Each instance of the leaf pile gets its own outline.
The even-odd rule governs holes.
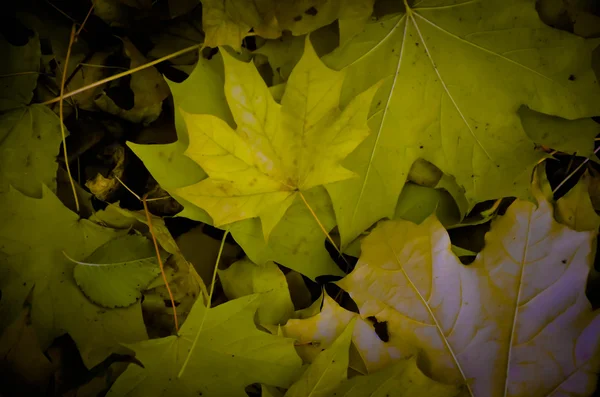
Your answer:
[[[211,397],[513,396],[596,395],[600,364],[600,278],[594,266],[600,218],[600,172],[595,141],[600,135],[600,51],[599,10],[591,0],[408,0],[198,1],[96,0],[92,2],[24,0],[6,9],[0,28],[0,242],[0,395],[206,396]]]

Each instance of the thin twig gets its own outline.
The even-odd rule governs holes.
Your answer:
[[[179,373],[177,377],[181,378],[188,364],[190,358],[199,339],[199,336],[202,330],[207,316],[210,309],[212,297],[213,296],[216,277],[226,238],[229,232],[229,229],[226,229],[222,239],[215,265],[212,277],[210,290],[205,312],[191,347],[187,354],[186,358]]]
[[[63,97],[68,98],[107,83],[132,74],[170,59],[175,58],[191,51],[199,49],[203,44],[197,44],[176,52],[137,67],[103,79],[65,94]],[[43,102],[40,104],[49,105],[58,102],[60,99],[59,97]]]
[[[566,177],[563,180],[553,191],[552,193],[554,194],[572,177],[586,164],[590,161],[591,156],[587,158],[577,167]],[[600,150],[600,146],[594,150],[593,154],[595,155]]]
[[[92,4],[85,18],[80,27],[77,31],[76,36],[78,37],[83,29],[87,21],[94,9],[95,4],[92,1]]]
[[[163,263],[160,254],[160,252],[156,237],[155,236],[152,224],[152,220],[148,208],[145,194],[142,200],[150,234],[151,234],[154,245],[155,246],[156,254],[160,269],[162,277],[169,295],[170,300],[173,310],[174,321],[176,332],[179,333],[179,327],[177,313],[174,298],[167,279],[164,269]]]
[[[66,136],[64,124],[63,102],[65,97],[64,92],[65,85],[68,66],[70,56],[73,43],[75,39],[75,25],[72,25],[71,33],[63,70],[60,88],[59,105],[59,115],[61,132],[63,149],[64,159],[69,180],[71,185],[75,203],[76,212],[79,214],[80,210],[79,201],[74,181],[72,177],[68,159],[66,140]]]

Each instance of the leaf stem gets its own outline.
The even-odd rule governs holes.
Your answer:
[[[212,297],[213,296],[216,277],[226,238],[229,232],[229,229],[226,229],[222,239],[215,265],[212,277],[209,295],[206,304],[206,309],[198,330],[195,337],[191,347],[181,368],[179,372],[177,377],[181,378],[189,362],[189,360],[195,348],[210,308]]]
[[[88,85],[67,93],[62,96],[64,98],[68,98],[104,84],[129,75],[160,63],[200,48],[203,44],[196,44],[160,58],[137,67],[100,80]],[[60,101],[60,97],[58,97],[41,103],[45,105],[49,105]]]
[[[75,23],[72,27],[63,70],[60,88],[60,94],[58,98],[59,106],[59,116],[63,149],[63,152],[65,164],[74,199],[76,211],[79,215],[80,209],[79,202],[77,193],[69,165],[66,141],[66,136],[64,122],[64,118],[63,105],[65,96],[64,91],[68,66],[71,50],[76,36]]]
[[[316,221],[320,228],[322,230],[326,237],[336,250],[347,266],[346,272],[348,272],[350,268],[350,264],[346,259],[343,254],[319,219],[315,212],[308,203],[301,191],[298,191],[299,194],[304,203]]]
[[[152,224],[152,220],[148,208],[146,200],[146,194],[142,199],[142,200],[150,234],[151,234],[155,249],[158,262],[163,280],[167,289],[173,310],[173,314],[175,327],[177,333],[179,333],[179,327],[177,313],[174,298],[167,279],[164,269],[163,263],[160,254],[160,252],[156,237],[155,236]]]

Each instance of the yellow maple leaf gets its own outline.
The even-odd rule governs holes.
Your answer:
[[[237,127],[235,131],[222,119],[206,114],[192,114],[182,111],[191,141],[184,154],[200,165],[210,177],[196,184],[177,189],[178,195],[209,212],[216,227],[249,218],[260,217],[265,238],[284,215],[300,191],[350,178],[356,175],[338,164],[368,135],[367,117],[370,103],[378,85],[373,86],[353,99],[343,111],[339,109],[340,93],[345,73],[330,70],[321,62],[307,38],[303,56],[292,72],[280,104],[276,102],[254,66],[237,60],[222,49],[225,68],[225,93]]]

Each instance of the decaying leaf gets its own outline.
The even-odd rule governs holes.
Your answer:
[[[109,95],[104,92],[95,99],[96,105],[105,112],[115,115],[131,122],[148,124],[156,120],[161,113],[163,100],[167,98],[169,94],[168,86],[158,71],[153,68],[146,68],[131,75],[131,79],[130,88],[133,94],[133,106],[130,108],[122,108],[111,99]],[[130,60],[130,70],[148,62],[145,58],[129,39],[125,38],[123,41],[123,49],[125,54]]]
[[[287,30],[296,36],[309,33],[321,27],[328,25],[337,19],[345,19],[354,23],[354,29],[359,30],[361,26],[370,16],[373,6],[374,0],[333,0],[275,1],[271,0],[259,2],[244,0],[229,1],[219,0],[202,0],[203,10],[203,28],[206,33],[205,46],[213,47],[228,45],[239,51],[242,41],[248,34],[251,28],[259,36],[272,39],[280,37],[283,31]]]
[[[504,215],[495,219],[485,239],[486,245],[471,265],[465,267],[452,252],[447,232],[433,216],[419,225],[404,221],[382,221],[363,242],[361,258],[352,273],[338,283],[356,301],[363,319],[372,316],[388,324],[389,344],[403,347],[403,354],[419,353],[422,366],[426,374],[437,380],[458,384],[465,384],[472,396],[521,396],[561,394],[589,395],[593,392],[600,361],[600,314],[593,312],[584,290],[593,257],[592,245],[596,232],[577,232],[554,221],[552,207],[538,188],[534,187],[538,205],[522,200],[515,201]]]

